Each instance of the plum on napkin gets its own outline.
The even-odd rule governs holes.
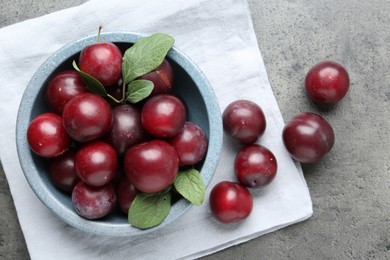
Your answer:
[[[199,257],[248,240],[310,217],[312,213],[311,199],[300,166],[292,161],[282,145],[281,132],[284,124],[270,85],[257,43],[247,5],[244,0],[209,1],[205,0],[169,1],[152,0],[143,2],[120,0],[111,1],[91,0],[85,4],[19,23],[0,29],[0,85],[8,94],[0,96],[0,138],[1,142],[0,157],[11,191],[30,255],[32,259],[154,259],[158,258],[171,259]],[[278,173],[272,184],[263,189],[254,191],[254,209],[249,218],[240,223],[225,225],[219,223],[211,216],[207,199],[201,207],[193,207],[175,222],[155,232],[142,237],[116,238],[88,234],[70,227],[54,216],[35,196],[26,181],[19,165],[15,144],[15,127],[17,111],[23,91],[37,68],[54,52],[64,45],[79,38],[96,33],[99,25],[103,25],[105,31],[131,31],[149,34],[163,31],[176,39],[175,45],[195,61],[208,78],[217,96],[222,110],[231,102],[237,99],[248,99],[260,105],[265,113],[267,120],[267,128],[264,135],[258,142],[272,150],[278,161]],[[207,192],[207,197],[212,186],[222,180],[235,180],[233,162],[237,148],[225,137],[219,166]]]

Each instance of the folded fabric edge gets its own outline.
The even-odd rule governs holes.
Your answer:
[[[194,259],[206,256],[231,247],[234,246],[244,243],[261,236],[265,235],[292,225],[297,224],[304,221],[309,219],[313,214],[313,211],[311,206],[309,211],[309,209],[308,208],[308,212],[302,217],[293,221],[279,225],[274,226],[269,229],[264,230],[260,232],[254,233],[250,235],[241,237],[238,239],[221,244],[215,247],[200,251],[196,253],[181,257],[181,258],[178,259],[187,259],[189,258]]]

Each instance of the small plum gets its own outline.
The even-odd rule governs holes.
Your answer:
[[[27,131],[27,139],[30,149],[35,153],[42,157],[51,158],[58,156],[62,154],[69,149],[72,140],[68,134],[63,126],[61,117],[54,113],[48,112],[39,115],[32,120],[29,125]]]
[[[109,131],[106,136],[106,140],[116,151],[119,156],[123,156],[128,149],[132,146],[147,140],[147,132],[143,127],[141,121],[141,110],[135,106],[131,104],[124,104],[112,108],[113,123]]]
[[[79,66],[82,71],[92,76],[99,81],[105,86],[110,86],[116,83],[122,74],[122,55],[121,51],[118,46],[112,43],[108,42],[102,42],[94,44],[85,47],[81,52],[79,58]]]
[[[130,182],[126,176],[121,176],[118,183],[116,187],[117,201],[119,207],[123,213],[128,214],[129,209],[138,192],[134,185]]]
[[[153,82],[154,87],[150,96],[154,96],[158,94],[165,94],[170,93],[173,86],[174,78],[174,73],[172,68],[168,60],[164,58],[164,60],[160,66],[159,66],[154,70],[138,78],[140,79],[149,80]]]
[[[183,102],[177,97],[173,95],[169,94],[161,94],[152,97],[146,101],[142,109],[141,116],[142,124],[147,132],[153,136],[159,138],[169,138],[174,136],[181,130],[184,125],[186,121],[186,108]]]
[[[135,145],[129,148],[124,157],[124,170],[125,174],[131,183],[139,190],[146,193],[153,193],[162,191],[173,183],[177,175],[179,167],[179,160],[175,149],[168,142],[161,140],[155,139],[150,141]]]
[[[116,194],[114,189],[112,185],[108,184],[104,186],[98,187],[94,187],[79,181],[75,186],[72,192],[71,198],[75,210],[81,217],[92,220],[101,218],[108,215],[114,208],[116,204]]]
[[[247,188],[238,183],[229,181],[222,181],[214,186],[210,193],[209,201],[212,214],[217,220],[223,223],[229,223],[242,221],[248,217],[252,211],[253,207],[253,199],[251,194]]]
[[[318,161],[324,157],[333,147],[335,140],[335,135],[332,127],[326,119],[317,114],[309,112],[305,112],[295,116],[285,124],[282,134],[283,142],[288,152],[290,153],[291,157],[300,162],[305,163],[313,163]]]
[[[230,136],[238,140],[242,144],[250,144],[255,142],[264,134],[266,127],[266,119],[264,114],[261,108],[255,103],[251,101],[247,100],[236,100],[228,105],[223,112],[222,116],[223,122],[223,127],[226,133]]]
[[[335,62],[331,61],[325,61],[317,64],[312,67],[307,73],[305,80],[305,86],[306,92],[309,98],[315,102],[319,104],[333,104],[338,102],[344,98],[347,93],[349,89],[350,81],[348,73],[345,68],[341,65]]]
[[[92,93],[85,93],[75,97],[66,103],[62,116],[63,124],[67,132],[75,141],[83,143],[97,139],[105,135],[110,130],[112,123],[112,113],[110,105],[101,97]]]
[[[50,160],[49,163],[48,173],[51,180],[56,187],[65,192],[71,192],[75,185],[80,180],[75,170],[74,165],[76,150],[74,149],[70,149],[63,154]]]
[[[45,94],[45,99],[48,104],[54,113],[61,115],[63,111],[65,104],[74,97],[83,93],[87,93],[87,89],[84,84],[79,73],[74,70],[67,70],[58,73],[50,80],[46,89]]]
[[[115,150],[108,144],[104,142],[100,141],[95,141],[85,144],[79,148],[76,154],[75,159],[75,170],[80,179],[89,185],[94,186],[102,186],[108,184],[114,178],[117,171],[118,165],[118,159]]]
[[[237,154],[235,160],[235,172],[236,176],[240,183],[249,188],[260,188],[265,186],[272,182],[276,175],[277,171],[277,163],[276,159],[274,155],[270,150],[265,147],[261,145],[256,144],[253,144],[242,147]]]
[[[179,158],[180,166],[187,166],[194,165],[204,159],[206,155],[208,145],[208,141],[206,136],[204,132],[200,126],[193,122],[188,121],[184,125],[180,132],[169,140],[170,144],[174,147],[177,153]]]

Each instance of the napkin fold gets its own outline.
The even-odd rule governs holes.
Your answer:
[[[201,0],[165,1],[151,0],[142,2],[125,0],[91,0],[85,4],[19,23],[0,29],[0,84],[2,92],[0,99],[0,157],[9,185],[31,258],[38,259],[166,259],[195,258],[203,256],[306,219],[312,215],[312,205],[309,192],[299,164],[294,163],[285,150],[281,138],[281,134],[284,123],[269,82],[253,29],[250,14],[245,0],[229,0],[217,1]],[[223,180],[235,180],[233,163],[238,147],[225,137],[220,162],[213,179],[206,193],[206,200],[201,207],[193,207],[176,221],[155,232],[140,237],[112,238],[85,233],[68,226],[47,209],[37,198],[27,183],[20,167],[15,146],[15,127],[17,111],[24,89],[36,70],[48,57],[62,46],[82,37],[97,33],[99,25],[103,25],[104,31],[130,31],[146,33],[164,32],[176,38],[175,46],[192,58],[208,78],[218,98],[222,110],[231,102],[238,99],[247,99],[255,102],[261,106],[267,118],[267,130],[258,143],[267,147],[275,154],[278,164],[277,176],[271,184],[263,189],[253,190],[254,206],[252,214],[243,222],[228,225],[218,223],[211,215],[208,202],[209,192],[214,185]]]

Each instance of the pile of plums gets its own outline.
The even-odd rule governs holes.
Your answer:
[[[202,161],[207,151],[208,141],[204,131],[195,123],[187,120],[187,108],[184,102],[171,91],[174,83],[174,73],[169,62],[166,58],[159,67],[140,78],[153,81],[154,87],[153,92],[143,101],[134,105],[128,102],[113,103],[105,97],[90,92],[77,70],[67,70],[59,72],[50,79],[45,90],[45,99],[51,111],[39,115],[30,122],[27,132],[27,139],[31,150],[41,157],[48,158],[48,172],[53,184],[61,190],[70,194],[76,213],[87,219],[97,219],[106,216],[117,206],[127,215],[131,203],[138,192],[153,193],[162,191],[173,183],[180,167],[193,166]],[[89,74],[102,83],[109,93],[123,93],[122,72],[122,52],[114,43],[102,42],[85,47],[79,55],[78,64],[82,71]]]
[[[248,100],[237,100],[228,105],[223,113],[223,126],[226,134],[235,139],[243,146],[237,153],[234,164],[234,169],[237,181],[223,181],[215,185],[211,191],[209,199],[212,214],[219,222],[228,223],[240,221],[248,217],[253,210],[253,200],[249,188],[261,188],[272,182],[277,172],[277,162],[275,157],[269,149],[261,145],[255,143],[263,134],[266,128],[266,120],[262,109],[256,104]],[[305,112],[295,116],[285,124],[282,134],[283,144],[292,158],[302,163],[315,163],[322,159],[333,147],[335,140],[333,128],[325,118],[312,112]],[[330,61],[324,61],[313,66],[307,73],[304,85],[308,97],[316,103],[321,104],[333,104],[338,102],[347,94],[349,87],[349,76],[347,72],[340,64]]]

